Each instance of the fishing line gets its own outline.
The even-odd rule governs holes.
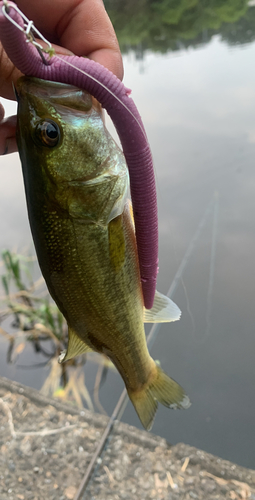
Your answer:
[[[120,98],[113,93],[107,86],[102,83],[97,79],[85,71],[66,60],[54,53],[54,57],[61,61],[62,61],[67,65],[78,71],[97,83],[103,88],[123,106],[129,113],[136,122],[140,128],[147,142],[148,142],[148,139],[146,134],[142,126],[139,121],[128,107],[122,102]]]
[[[215,206],[216,202],[215,198],[213,198],[208,205],[200,222],[197,229],[192,238],[187,249],[185,254],[177,271],[170,287],[166,295],[170,298],[173,296],[188,264],[195,247],[200,237],[203,228],[206,222],[207,218],[212,211]],[[150,332],[147,338],[147,343],[151,348],[155,341],[157,335],[162,324],[160,323],[155,323],[152,327]]]
[[[18,8],[16,4],[12,3],[11,7],[16,11],[27,24],[24,23],[24,29],[8,14],[8,10],[10,7],[7,0],[3,0],[3,4],[2,11],[7,19],[11,22],[14,26],[25,34],[27,38],[27,43],[31,42],[37,49],[38,47],[44,52],[48,53],[48,51],[43,48],[34,38],[30,30],[33,30],[39,37],[42,40],[49,46],[49,50],[53,49],[51,44],[34,25],[32,20],[29,20],[22,11]]]
[[[73,55],[69,56],[61,54],[54,56],[54,49],[50,46],[46,49],[42,47],[45,41],[40,44],[41,32],[34,30],[33,23],[24,18],[20,12],[14,8],[12,3],[6,1],[0,12],[1,39],[9,57],[22,73],[46,80],[74,84],[79,88],[85,89],[98,99],[111,117],[120,138],[130,175],[131,187],[131,194],[133,201],[139,264],[142,280],[142,291],[147,309],[152,307],[155,291],[157,271],[158,249],[158,224],[156,190],[152,156],[147,136],[141,118],[133,100],[129,95],[130,91],[124,85],[111,71],[92,60]],[[46,55],[47,62],[42,55],[42,49]],[[9,13],[6,18],[6,8]],[[19,30],[16,25],[20,25]]]
[[[206,320],[206,329],[205,334],[203,340],[205,341],[209,337],[211,329],[211,319],[212,305],[213,301],[212,300],[214,283],[215,269],[216,250],[217,234],[218,229],[219,207],[219,195],[217,191],[214,196],[215,196],[215,207],[213,219],[212,235],[211,254],[210,259],[209,282],[207,296]]]
[[[120,421],[129,400],[125,387],[110,417],[110,418],[93,456],[90,462],[86,472],[81,482],[78,490],[73,500],[86,500],[86,489],[90,480],[92,479],[92,474],[96,472],[96,465],[99,465],[98,460],[103,453],[107,448],[107,444],[112,432],[115,422]],[[167,293],[168,298],[172,298],[182,278],[184,272],[190,260],[192,254],[198,242],[208,217],[216,207],[217,201],[215,195],[208,205],[200,222],[192,238],[191,239],[185,254],[177,271],[170,287]],[[162,323],[158,323],[153,325],[147,338],[148,347],[152,347],[161,327]]]
[[[116,420],[120,418],[127,404],[128,400],[126,389],[124,389],[112,414],[109,420],[105,430],[94,455],[91,461],[74,500],[81,500],[81,497],[93,473],[98,458],[106,447],[109,438]],[[214,202],[210,202],[199,225],[197,230],[192,239],[166,296],[170,297],[174,294],[177,287],[188,264],[206,221],[208,215],[211,211]],[[78,67],[62,58],[64,57],[54,56],[59,60],[84,75],[91,80],[95,82],[115,99],[129,113],[138,125],[147,143],[148,143],[147,137],[142,125],[129,108],[106,86],[97,79]],[[148,346],[152,347],[153,344],[161,326],[161,324],[154,324],[147,338]],[[27,38],[27,41],[33,44],[38,49],[38,43],[33,40],[33,36],[31,34],[31,30],[34,29],[32,22],[28,22],[26,29],[23,30]],[[4,1],[3,11],[6,17],[5,6],[8,8],[8,2]],[[48,52],[50,59],[52,55],[49,49]],[[47,53],[47,50],[42,48],[43,51]],[[43,38],[40,33],[36,32],[42,38]],[[45,65],[44,57],[42,59]],[[12,22],[14,20],[8,19]]]
[[[56,54],[55,50],[50,43],[34,25],[32,21],[28,19],[16,5],[10,6],[19,13],[19,14],[26,23],[23,28],[10,17],[7,11],[9,6],[7,1],[4,1],[4,6],[3,4],[2,11],[5,16],[14,26],[25,34],[27,38],[27,43],[30,43],[35,46],[39,53],[42,60],[45,65],[50,65],[50,60],[53,55],[56,59],[79,72],[98,84],[108,92],[112,97],[124,107],[136,122],[141,130],[143,135],[147,142],[148,142],[147,136],[143,127],[139,121],[128,107],[123,103],[121,99],[117,96],[105,85],[96,78],[80,68]],[[35,40],[32,30],[36,33],[37,36],[47,44],[49,48],[46,49],[40,44]],[[43,55],[43,52],[49,56],[48,62]]]

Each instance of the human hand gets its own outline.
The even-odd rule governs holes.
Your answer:
[[[53,0],[46,0],[39,2],[32,0],[16,0],[16,4],[27,17],[33,20],[35,25],[52,44],[58,54],[85,56],[105,66],[121,79],[123,78],[123,68],[122,59],[114,29],[104,7],[103,0]],[[14,66],[7,56],[0,43],[0,96],[10,99],[15,99],[12,86],[21,75],[20,71]],[[16,117],[11,117],[4,120],[4,108],[0,103],[0,155],[17,151],[16,138]]]

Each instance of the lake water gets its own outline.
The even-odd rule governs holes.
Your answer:
[[[171,443],[184,442],[251,468],[255,467],[255,219],[255,43],[229,46],[216,33],[207,44],[164,54],[146,51],[140,60],[131,52],[124,56],[125,76],[124,83],[132,89],[132,95],[143,119],[153,153],[158,190],[160,249],[160,267],[158,279],[158,290],[166,294],[203,217],[204,223],[189,255],[183,275],[173,298],[183,311],[179,323],[162,326],[151,351],[154,358],[160,360],[162,367],[185,388],[192,401],[192,407],[186,412],[173,412],[163,407],[159,408],[153,429],[154,433],[163,436]],[[1,158],[0,209],[0,247],[33,251],[27,218],[19,158],[15,155]],[[40,388],[47,375],[47,367],[40,370],[24,370],[15,365],[6,365],[6,344],[1,341],[0,374]],[[117,374],[110,374],[100,394],[102,405],[111,413],[124,385]],[[18,360],[19,365],[45,361],[41,354],[36,358],[29,345]],[[121,420],[142,428],[130,402]],[[92,389],[96,368],[92,363],[86,370],[87,386]]]

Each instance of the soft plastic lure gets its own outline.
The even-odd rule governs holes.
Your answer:
[[[107,111],[115,126],[120,139],[130,174],[130,185],[135,225],[140,271],[145,307],[149,310],[153,305],[158,267],[158,226],[156,188],[151,151],[141,118],[133,100],[129,97],[130,92],[116,76],[100,64],[88,59],[76,56],[60,56],[52,55],[52,49],[41,52],[40,45],[35,42],[33,32],[45,40],[32,24],[21,12],[14,3],[5,0],[0,3],[0,39],[8,56],[16,67],[25,75],[58,82],[74,85],[87,91],[96,98]]]

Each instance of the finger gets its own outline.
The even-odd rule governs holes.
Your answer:
[[[12,83],[16,84],[17,80],[22,74],[13,64],[8,57],[0,42],[0,95],[5,98],[9,99],[14,100],[16,99],[14,93]]]
[[[16,115],[7,118],[3,120],[0,124],[0,155],[3,155],[12,153],[18,151],[16,140],[16,129],[17,119]]]
[[[109,69],[121,79],[123,78],[123,63],[116,35],[110,20],[105,10],[102,0],[85,0],[78,4],[75,10],[69,12],[67,27],[59,25],[61,45],[67,47],[78,55],[84,55],[100,63]]]
[[[68,49],[77,55],[82,56],[86,56],[100,63],[109,69],[121,79],[123,76],[123,66],[122,59],[117,39],[111,22],[105,10],[104,5],[102,0],[53,0],[45,0],[39,3],[32,0],[17,0],[16,3],[26,16],[33,20],[37,28],[52,42]]]
[[[13,88],[13,83],[15,87],[18,78],[23,75],[13,64],[8,57],[0,42],[0,95],[5,98],[12,100],[17,100]],[[71,51],[65,48],[55,45],[52,46],[55,48],[57,54],[64,55],[74,55]],[[0,103],[0,121],[3,119],[4,113],[2,115],[2,106]],[[36,40],[44,46],[46,46],[46,44],[37,38]]]

